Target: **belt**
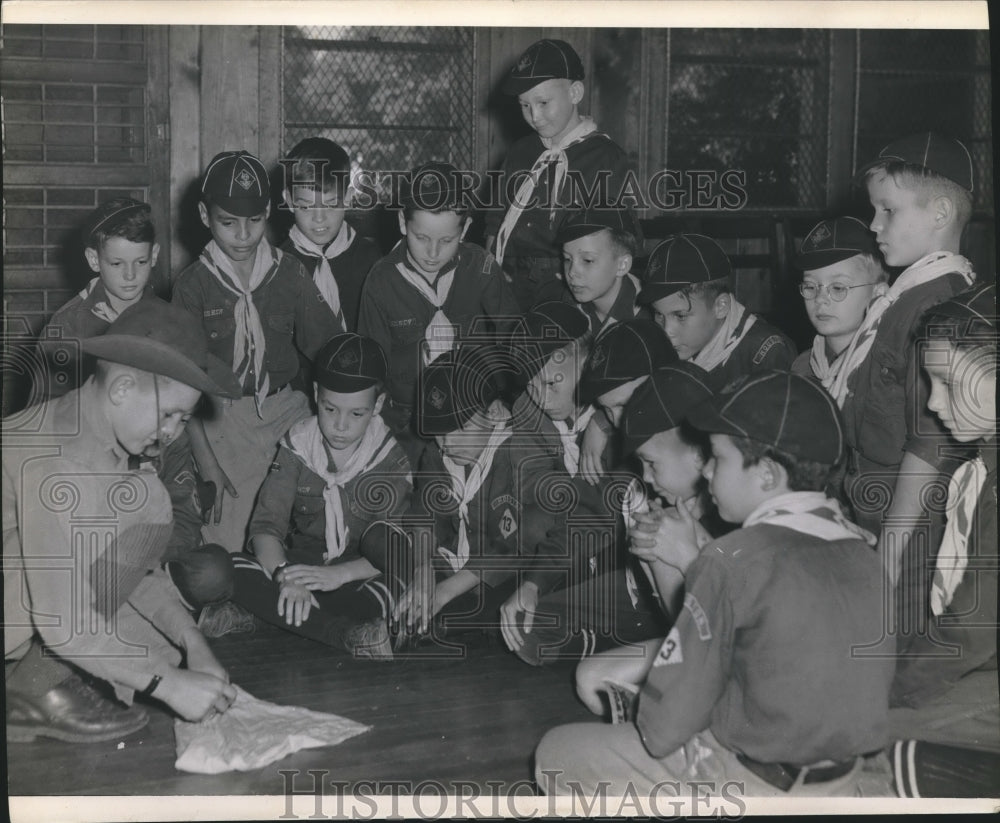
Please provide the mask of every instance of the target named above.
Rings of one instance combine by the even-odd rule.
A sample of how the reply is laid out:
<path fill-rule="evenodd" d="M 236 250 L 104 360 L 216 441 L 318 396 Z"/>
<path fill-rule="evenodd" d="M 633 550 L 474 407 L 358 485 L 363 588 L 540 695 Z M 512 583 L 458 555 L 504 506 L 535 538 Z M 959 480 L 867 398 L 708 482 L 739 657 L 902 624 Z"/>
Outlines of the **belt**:
<path fill-rule="evenodd" d="M 853 758 L 843 761 L 820 766 L 800 766 L 784 763 L 761 763 L 738 753 L 735 755 L 742 765 L 759 777 L 782 791 L 788 792 L 802 776 L 802 784 L 813 784 L 831 781 L 847 775 L 856 765 L 858 758 Z"/>

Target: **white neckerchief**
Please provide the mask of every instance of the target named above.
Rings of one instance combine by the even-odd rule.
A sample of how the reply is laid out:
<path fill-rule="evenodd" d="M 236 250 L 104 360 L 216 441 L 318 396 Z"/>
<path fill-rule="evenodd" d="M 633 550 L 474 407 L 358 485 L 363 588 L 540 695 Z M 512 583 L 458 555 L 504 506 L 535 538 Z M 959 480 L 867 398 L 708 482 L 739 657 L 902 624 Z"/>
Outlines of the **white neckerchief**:
<path fill-rule="evenodd" d="M 950 252 L 938 251 L 925 256 L 908 267 L 884 294 L 873 299 L 869 305 L 864 319 L 842 357 L 843 362 L 836 377 L 828 389 L 841 408 L 844 404 L 848 391 L 848 381 L 866 359 L 871 349 L 883 315 L 905 292 L 950 273 L 959 273 L 970 287 L 975 282 L 975 275 L 970 262 L 965 258 Z"/>
<path fill-rule="evenodd" d="M 341 324 L 342 328 L 346 329 L 346 323 L 343 315 L 339 289 L 329 262 L 339 256 L 349 248 L 355 237 L 355 230 L 345 221 L 335 238 L 324 248 L 310 239 L 294 224 L 289 233 L 289 239 L 297 250 L 304 255 L 318 259 L 312 275 L 312 278 L 324 300 L 331 308 Z"/>
<path fill-rule="evenodd" d="M 510 437 L 512 432 L 508 416 L 495 424 L 486 446 L 466 476 L 463 467 L 442 454 L 443 463 L 451 478 L 450 493 L 458 503 L 459 521 L 457 552 L 453 552 L 443 547 L 438 547 L 438 553 L 445 558 L 456 573 L 462 569 L 468 561 L 470 550 L 468 530 L 468 505 L 475 497 L 490 471 L 498 448 Z"/>
<path fill-rule="evenodd" d="M 325 538 L 326 548 L 324 559 L 328 563 L 341 556 L 346 549 L 348 538 L 348 528 L 345 522 L 341 490 L 350 481 L 374 467 L 388 457 L 396 442 L 380 415 L 374 414 L 357 448 L 338 471 L 330 472 L 330 456 L 315 416 L 296 423 L 287 434 L 287 446 L 307 467 L 325 481 L 324 497 L 325 507 Z"/>
<path fill-rule="evenodd" d="M 826 338 L 821 335 L 815 335 L 810 354 L 809 362 L 811 370 L 814 375 L 828 391 L 843 367 L 845 360 L 846 349 L 842 350 L 832 361 L 828 359 L 826 342 Z"/>
<path fill-rule="evenodd" d="M 212 239 L 201 253 L 200 260 L 224 288 L 239 297 L 234 309 L 234 316 L 236 326 L 233 355 L 233 367 L 243 385 L 251 367 L 256 377 L 256 384 L 254 388 L 255 403 L 258 416 L 262 417 L 262 406 L 270 388 L 268 372 L 264 366 L 266 342 L 263 327 L 252 294 L 277 268 L 283 253 L 272 246 L 266 239 L 262 239 L 256 250 L 249 285 L 245 288 L 230 259 Z"/>
<path fill-rule="evenodd" d="M 405 260 L 396 264 L 397 269 L 403 278 L 421 294 L 436 310 L 425 332 L 425 345 L 422 355 L 425 366 L 444 354 L 453 349 L 455 336 L 454 327 L 443 312 L 443 307 L 449 296 L 457 267 L 449 262 L 450 270 L 439 272 L 432 286 L 423 275 L 415 271 Z"/>
<path fill-rule="evenodd" d="M 563 449 L 563 461 L 567 471 L 571 477 L 575 477 L 578 471 L 580 455 L 580 446 L 578 442 L 578 436 L 587 426 L 595 412 L 594 405 L 588 405 L 576 418 L 572 427 L 568 426 L 564 420 L 551 421 L 559 434 Z"/>
<path fill-rule="evenodd" d="M 862 539 L 872 547 L 876 544 L 876 536 L 850 521 L 844 514 L 839 503 L 822 492 L 810 492 L 798 491 L 779 495 L 764 502 L 747 517 L 743 524 L 744 528 L 760 523 L 765 523 L 789 528 L 830 542 L 847 539 Z"/>
<path fill-rule="evenodd" d="M 756 316 L 745 309 L 745 307 L 731 294 L 729 313 L 721 326 L 701 351 L 690 360 L 708 372 L 725 363 L 756 321 Z"/>
<path fill-rule="evenodd" d="M 988 476 L 986 465 L 980 456 L 959 466 L 950 481 L 946 508 L 947 522 L 937 557 L 931 592 L 931 608 L 934 615 L 940 615 L 950 603 L 954 593 L 961 581 L 968 563 L 968 542 L 971 532 L 973 516 L 982 488 Z"/>
<path fill-rule="evenodd" d="M 627 488 L 622 500 L 622 513 L 627 530 L 635 525 L 633 515 L 649 512 L 649 501 L 645 486 L 639 479 L 633 478 Z M 634 570 L 634 563 L 630 561 L 626 564 L 625 571 L 626 588 L 633 608 L 638 606 L 640 594 Z"/>
<path fill-rule="evenodd" d="M 631 309 L 633 318 L 640 314 L 641 307 L 635 304 L 635 297 L 641 289 L 641 281 L 629 271 L 620 281 L 619 292 L 603 321 L 598 318 L 596 308 L 590 304 L 593 315 L 591 322 L 592 327 L 599 323 L 600 327 L 593 330 L 591 335 L 595 338 L 617 322 L 614 316 L 614 305 L 621 297 L 621 290 L 625 289 L 626 280 L 630 283 L 633 289 L 633 295 Z"/>
<path fill-rule="evenodd" d="M 95 302 L 91 308 L 91 313 L 108 323 L 112 323 L 118 318 L 119 313 L 111 304 L 109 300 Z M 78 297 L 84 300 L 90 297 L 94 290 L 101 282 L 100 277 L 95 277 L 79 292 Z"/>
<path fill-rule="evenodd" d="M 498 264 L 502 264 L 506 246 L 517 222 L 526 207 L 530 204 L 535 189 L 542 174 L 551 162 L 555 162 L 555 173 L 553 187 L 550 197 L 550 220 L 554 217 L 556 204 L 565 181 L 568 170 L 568 160 L 565 149 L 579 142 L 598 128 L 592 118 L 584 116 L 579 124 L 556 143 L 546 138 L 540 138 L 546 150 L 541 153 L 532 166 L 527 176 L 520 185 L 510 205 L 498 230 L 496 239 L 495 256 Z"/>

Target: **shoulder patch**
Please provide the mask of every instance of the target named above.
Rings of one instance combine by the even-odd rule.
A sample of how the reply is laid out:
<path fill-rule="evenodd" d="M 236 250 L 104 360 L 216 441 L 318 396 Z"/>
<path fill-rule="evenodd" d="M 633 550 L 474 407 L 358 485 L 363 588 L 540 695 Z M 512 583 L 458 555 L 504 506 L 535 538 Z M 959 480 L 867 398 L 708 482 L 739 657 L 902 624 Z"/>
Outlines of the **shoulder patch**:
<path fill-rule="evenodd" d="M 660 667 L 664 665 L 678 664 L 683 662 L 683 655 L 681 647 L 680 635 L 675 625 L 671 630 L 661 646 L 653 663 L 654 668 Z"/>
<path fill-rule="evenodd" d="M 759 365 L 763 360 L 771 349 L 776 345 L 780 345 L 782 341 L 780 335 L 772 335 L 765 339 L 754 356 L 753 361 L 754 365 Z"/>
<path fill-rule="evenodd" d="M 203 311 L 203 317 L 208 318 L 222 315 L 226 312 L 225 308 L 218 308 L 214 309 L 208 309 Z"/>
<path fill-rule="evenodd" d="M 506 508 L 500 517 L 499 528 L 502 535 L 505 539 L 509 539 L 517 530 L 517 523 L 511 508 Z"/>
<path fill-rule="evenodd" d="M 517 506 L 517 502 L 513 496 L 509 494 L 503 494 L 491 500 L 491 508 L 494 510 L 505 504 L 516 507 Z"/>
<path fill-rule="evenodd" d="M 684 599 L 684 606 L 690 613 L 697 629 L 699 638 L 704 641 L 710 640 L 712 637 L 707 616 L 704 611 L 699 602 L 693 594 L 687 593 Z"/>

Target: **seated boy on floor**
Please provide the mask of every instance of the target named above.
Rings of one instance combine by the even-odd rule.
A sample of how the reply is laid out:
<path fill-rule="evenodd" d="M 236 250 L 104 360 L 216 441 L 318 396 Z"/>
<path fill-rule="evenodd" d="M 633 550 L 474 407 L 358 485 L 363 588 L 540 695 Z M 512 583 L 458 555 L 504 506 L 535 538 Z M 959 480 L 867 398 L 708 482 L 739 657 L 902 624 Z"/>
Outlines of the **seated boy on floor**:
<path fill-rule="evenodd" d="M 889 689 L 894 665 L 892 658 L 855 656 L 852 647 L 870 637 L 881 621 L 882 597 L 878 559 L 869 546 L 873 538 L 845 519 L 838 504 L 819 491 L 844 450 L 843 428 L 835 401 L 817 384 L 791 373 L 769 372 L 747 378 L 688 415 L 711 439 L 712 457 L 703 470 L 721 517 L 743 526 L 719 539 L 705 541 L 690 517 L 661 518 L 658 535 L 661 552 L 684 578 L 684 608 L 666 639 L 647 642 L 642 657 L 611 651 L 583 663 L 577 685 L 582 699 L 595 712 L 602 711 L 599 694 L 608 678 L 641 686 L 636 723 L 568 725 L 548 732 L 536 751 L 536 780 L 547 793 L 567 794 L 574 780 L 588 793 L 602 785 L 619 794 L 628 786 L 635 794 L 704 792 L 706 780 L 710 794 L 719 794 L 725 782 L 742 782 L 744 796 L 852 794 L 862 755 L 886 744 Z"/>
<path fill-rule="evenodd" d="M 930 631 L 917 637 L 898 661 L 892 695 L 892 704 L 919 707 L 943 695 L 962 677 L 979 668 L 996 669 L 997 633 L 997 465 L 996 430 L 997 312 L 995 285 L 981 286 L 933 307 L 924 317 L 917 343 L 922 366 L 931 383 L 928 406 L 958 442 L 977 449 L 951 476 L 946 507 L 947 524 L 936 557 L 929 560 L 929 606 L 923 611 L 930 624 Z M 994 729 L 996 725 L 996 677 L 991 692 Z M 957 649 L 957 653 L 947 653 L 948 644 Z"/>
<path fill-rule="evenodd" d="M 801 353 L 792 364 L 791 371 L 818 380 L 842 408 L 848 393 L 845 353 L 864 322 L 868 307 L 874 297 L 883 295 L 888 287 L 888 274 L 883 266 L 874 236 L 862 222 L 851 216 L 822 221 L 812 228 L 803 241 L 793 264 L 803 272 L 803 280 L 799 287 L 810 320 L 817 333 L 810 350 Z"/>
<path fill-rule="evenodd" d="M 518 587 L 501 609 L 502 633 L 509 648 L 520 654 L 526 644 L 533 649 L 536 644 L 532 635 L 540 597 L 549 597 L 546 624 L 553 613 L 559 623 L 553 630 L 564 633 L 569 620 L 565 595 L 556 591 L 570 588 L 574 598 L 582 591 L 577 585 L 594 586 L 603 584 L 605 570 L 618 569 L 621 529 L 618 514 L 607 505 L 613 478 L 606 474 L 597 485 L 585 482 L 580 474 L 581 447 L 596 418 L 609 413 L 617 421 L 621 409 L 613 405 L 647 378 L 655 369 L 676 359 L 663 332 L 649 320 L 633 319 L 611 325 L 591 347 L 585 319 L 568 304 L 546 303 L 525 315 L 526 336 L 512 339 L 512 346 L 526 366 L 529 378 L 526 393 L 514 404 L 515 454 L 519 481 L 525 492 L 523 499 L 545 509 L 545 500 L 560 500 L 565 481 L 573 483 L 573 511 L 549 512 L 550 529 L 532 530 Z M 617 443 L 605 443 L 604 461 L 616 465 Z M 572 534 L 579 536 L 581 527 L 589 532 L 589 538 L 578 545 Z M 608 402 L 607 408 L 592 403 L 592 397 Z M 537 663 L 537 655 L 529 651 L 528 662 Z M 602 608 L 613 609 L 611 602 L 602 602 Z"/>
<path fill-rule="evenodd" d="M 401 185 L 399 229 L 404 239 L 372 268 L 362 293 L 359 332 L 374 339 L 385 351 L 389 365 L 385 419 L 413 459 L 419 458 L 420 444 L 413 439 L 412 420 L 419 369 L 445 353 L 475 329 L 479 332 L 483 317 L 506 330 L 505 322 L 521 313 L 494 258 L 482 248 L 463 239 L 471 223 L 469 208 L 459 184 L 459 171 L 451 164 L 432 162 L 415 169 Z"/>
<path fill-rule="evenodd" d="M 589 319 L 591 333 L 595 336 L 615 322 L 650 313 L 636 302 L 641 286 L 639 279 L 631 271 L 633 257 L 640 246 L 641 230 L 628 209 L 589 209 L 570 212 L 557 232 L 556 242 L 563 250 L 563 279 L 569 292 Z"/>
<path fill-rule="evenodd" d="M 129 466 L 129 459 L 178 436 L 204 390 L 231 397 L 239 394 L 238 380 L 208 352 L 207 340 L 196 322 L 184 312 L 160 301 L 144 300 L 122 313 L 104 334 L 82 341 L 82 351 L 96 358 L 95 373 L 78 389 L 3 420 L 4 658 L 17 661 L 6 675 L 6 727 L 8 739 L 26 742 L 41 736 L 81 743 L 118 739 L 146 725 L 149 715 L 131 702 L 135 695 L 157 698 L 186 720 L 199 721 L 213 711 L 226 712 L 237 693 L 158 563 L 172 531 L 171 499 L 154 472 Z M 106 681 L 129 709 L 118 707 L 77 675 L 71 665 L 97 680 Z M 63 573 L 51 573 L 53 560 L 61 564 Z"/>
<path fill-rule="evenodd" d="M 351 333 L 333 337 L 317 354 L 313 373 L 317 414 L 294 425 L 281 440 L 276 457 L 262 485 L 250 524 L 247 553 L 234 555 L 234 603 L 269 623 L 360 657 L 392 659 L 386 621 L 400 592 L 399 553 L 405 541 L 399 523 L 410 504 L 412 477 L 406 456 L 381 418 L 387 368 L 384 354 L 374 341 Z"/>
<path fill-rule="evenodd" d="M 498 375 L 507 369 L 511 359 L 499 348 L 491 346 L 474 348 L 467 346 L 440 356 L 421 373 L 419 384 L 418 433 L 431 441 L 423 453 L 407 532 L 412 534 L 415 570 L 412 582 L 400 600 L 394 613 L 402 635 L 440 637 L 454 632 L 495 626 L 498 606 L 512 591 L 526 515 L 520 501 L 508 443 L 512 433 L 510 412 L 500 399 Z"/>
<path fill-rule="evenodd" d="M 361 237 L 345 219 L 348 197 L 350 158 L 342 147 L 327 138 L 311 137 L 297 143 L 282 162 L 284 177 L 283 203 L 292 211 L 294 223 L 285 242 L 280 245 L 281 250 L 297 258 L 312 278 L 324 300 L 338 317 L 347 332 L 357 332 L 362 287 L 371 267 L 382 255 L 371 239 Z"/>
<path fill-rule="evenodd" d="M 690 360 L 710 373 L 715 385 L 721 388 L 740 376 L 767 370 L 789 368 L 797 355 L 794 345 L 784 334 L 744 307 L 734 296 L 732 267 L 724 251 L 710 238 L 695 234 L 681 234 L 659 243 L 650 254 L 639 302 L 650 305 L 655 320 L 666 332 L 681 360 Z"/>
<path fill-rule="evenodd" d="M 149 205 L 130 198 L 116 198 L 102 203 L 91 215 L 86 229 L 85 258 L 96 275 L 87 287 L 57 311 L 39 336 L 39 349 L 44 358 L 46 378 L 35 389 L 48 392 L 45 398 L 53 398 L 77 388 L 93 374 L 94 358 L 80 356 L 81 340 L 104 334 L 120 313 L 147 300 L 165 305 L 153 292 L 149 279 L 159 253 Z M 186 427 L 154 453 L 149 450 L 132 458 L 132 462 L 151 462 L 171 498 L 174 527 L 162 561 L 186 604 L 194 612 L 211 603 L 225 600 L 231 592 L 231 568 L 228 554 L 221 545 L 203 545 L 201 530 L 204 512 L 213 506 L 204 493 L 211 486 L 198 482 L 194 445 Z M 199 452 L 198 465 L 206 465 L 205 452 Z"/>

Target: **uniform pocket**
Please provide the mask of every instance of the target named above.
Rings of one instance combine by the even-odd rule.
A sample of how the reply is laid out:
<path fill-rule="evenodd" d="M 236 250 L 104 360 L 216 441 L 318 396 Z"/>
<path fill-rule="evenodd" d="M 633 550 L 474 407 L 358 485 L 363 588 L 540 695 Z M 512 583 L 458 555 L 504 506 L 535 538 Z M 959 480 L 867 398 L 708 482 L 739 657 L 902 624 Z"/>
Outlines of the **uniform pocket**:
<path fill-rule="evenodd" d="M 217 341 L 232 337 L 235 333 L 235 319 L 232 315 L 224 316 L 207 317 L 203 318 L 202 324 L 210 341 Z"/>
<path fill-rule="evenodd" d="M 290 313 L 282 314 L 270 315 L 267 320 L 268 327 L 278 333 L 291 336 L 294 329 L 294 314 Z"/>

